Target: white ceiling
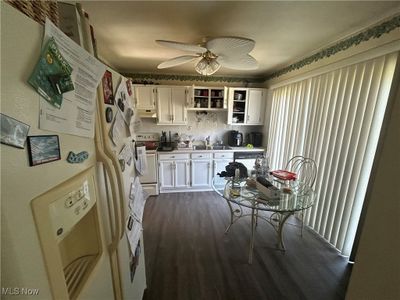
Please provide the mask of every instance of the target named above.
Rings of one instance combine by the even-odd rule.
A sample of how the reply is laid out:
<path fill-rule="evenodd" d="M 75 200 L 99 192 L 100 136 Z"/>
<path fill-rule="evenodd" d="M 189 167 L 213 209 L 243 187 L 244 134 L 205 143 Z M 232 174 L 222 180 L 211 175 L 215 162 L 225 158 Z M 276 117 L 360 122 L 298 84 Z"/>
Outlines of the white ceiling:
<path fill-rule="evenodd" d="M 89 15 L 90 21 L 94 28 L 99 56 L 120 72 L 141 73 L 196 75 L 193 62 L 163 70 L 158 70 L 157 65 L 165 60 L 188 53 L 163 47 L 155 43 L 156 39 L 168 40 L 198 44 L 205 39 L 223 36 L 237 36 L 250 38 L 256 41 L 256 46 L 250 54 L 259 61 L 259 69 L 251 71 L 238 71 L 222 68 L 214 75 L 237 76 L 262 76 L 296 61 L 329 44 L 375 23 L 400 11 L 400 3 L 396 1 L 312 1 L 306 2 L 296 1 L 180 1 L 84 1 L 81 6 Z"/>

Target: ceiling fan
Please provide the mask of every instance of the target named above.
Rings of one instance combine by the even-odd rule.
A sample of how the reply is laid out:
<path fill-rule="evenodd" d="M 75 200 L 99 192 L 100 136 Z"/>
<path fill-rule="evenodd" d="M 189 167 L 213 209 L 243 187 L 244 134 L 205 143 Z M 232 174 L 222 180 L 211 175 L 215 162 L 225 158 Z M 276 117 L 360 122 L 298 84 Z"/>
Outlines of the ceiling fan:
<path fill-rule="evenodd" d="M 175 49 L 194 53 L 195 54 L 179 56 L 165 61 L 158 65 L 158 69 L 168 68 L 180 65 L 194 60 L 198 60 L 195 66 L 195 70 L 202 75 L 211 75 L 218 71 L 221 66 L 231 69 L 238 70 L 252 70 L 257 69 L 258 65 L 257 61 L 250 55 L 248 53 L 252 51 L 255 45 L 255 41 L 250 39 L 239 37 L 218 37 L 205 42 L 203 46 L 172 41 L 160 40 L 156 40 L 157 43 L 163 46 Z"/>

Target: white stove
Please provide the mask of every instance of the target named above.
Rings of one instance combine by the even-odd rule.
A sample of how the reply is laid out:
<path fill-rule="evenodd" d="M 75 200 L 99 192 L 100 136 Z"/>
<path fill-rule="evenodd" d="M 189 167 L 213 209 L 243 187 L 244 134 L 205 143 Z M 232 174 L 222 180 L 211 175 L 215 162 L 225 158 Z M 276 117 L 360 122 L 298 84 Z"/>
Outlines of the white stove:
<path fill-rule="evenodd" d="M 158 168 L 157 153 L 157 149 L 159 145 L 160 135 L 159 133 L 137 133 L 136 136 L 136 146 L 145 146 L 146 148 L 147 168 L 147 172 L 143 175 L 139 177 L 143 188 L 149 195 L 159 195 L 158 176 Z"/>
<path fill-rule="evenodd" d="M 158 133 L 140 133 L 136 134 L 136 140 L 137 146 L 145 146 L 146 148 L 146 152 L 149 153 L 154 153 L 156 152 L 159 145 L 160 139 L 160 134 Z"/>

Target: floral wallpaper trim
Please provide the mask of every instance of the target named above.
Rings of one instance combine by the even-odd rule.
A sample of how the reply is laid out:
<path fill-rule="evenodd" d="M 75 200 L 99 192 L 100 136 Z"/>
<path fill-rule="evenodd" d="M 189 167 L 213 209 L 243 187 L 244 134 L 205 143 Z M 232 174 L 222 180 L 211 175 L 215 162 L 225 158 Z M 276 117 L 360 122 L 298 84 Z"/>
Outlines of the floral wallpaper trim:
<path fill-rule="evenodd" d="M 278 77 L 285 74 L 290 72 L 301 68 L 317 61 L 331 56 L 337 53 L 345 50 L 351 47 L 374 38 L 378 38 L 384 34 L 388 33 L 395 29 L 400 27 L 400 15 L 392 18 L 392 19 L 370 28 L 360 33 L 348 38 L 341 41 L 336 44 L 295 63 L 268 75 L 264 78 L 267 80 Z"/>
<path fill-rule="evenodd" d="M 139 73 L 123 73 L 122 75 L 126 77 L 132 78 L 133 81 L 138 81 L 161 80 L 165 80 L 188 81 L 193 81 L 216 82 L 233 82 L 254 83 L 258 83 L 266 81 L 263 77 L 236 77 L 214 76 L 207 76 L 185 75 L 161 74 Z"/>

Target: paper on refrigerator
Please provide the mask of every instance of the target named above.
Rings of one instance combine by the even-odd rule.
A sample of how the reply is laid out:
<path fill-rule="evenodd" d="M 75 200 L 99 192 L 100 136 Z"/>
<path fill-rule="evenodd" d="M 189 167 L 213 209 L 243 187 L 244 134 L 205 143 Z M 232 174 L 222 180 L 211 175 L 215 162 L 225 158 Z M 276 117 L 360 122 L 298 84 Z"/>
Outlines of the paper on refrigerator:
<path fill-rule="evenodd" d="M 127 143 L 129 144 L 125 144 L 119 153 L 118 158 L 120 160 L 124 160 L 127 165 L 130 166 L 132 161 L 133 155 L 132 147 L 132 143 Z"/>
<path fill-rule="evenodd" d="M 111 127 L 109 133 L 109 135 L 114 145 L 116 145 L 128 136 L 127 128 L 125 123 L 123 117 L 119 111 L 118 110 L 114 119 Z"/>
<path fill-rule="evenodd" d="M 121 79 L 115 94 L 115 99 L 117 107 L 123 118 L 126 124 L 126 125 L 129 129 L 130 134 L 134 133 L 133 125 L 134 117 L 134 112 L 133 108 L 131 104 L 131 98 L 128 93 L 127 86 L 125 81 L 122 77 Z"/>
<path fill-rule="evenodd" d="M 142 226 L 141 222 L 140 222 L 131 215 L 129 215 L 126 226 L 126 234 L 128 238 L 129 243 L 132 255 L 135 256 L 135 250 L 139 242 L 142 230 Z"/>
<path fill-rule="evenodd" d="M 140 147 L 136 147 L 136 154 L 137 156 L 135 160 L 135 165 L 137 172 L 141 175 L 145 175 L 147 172 L 147 162 L 146 147 L 144 146 L 138 146 Z"/>
<path fill-rule="evenodd" d="M 46 19 L 44 40 L 44 44 L 49 38 L 53 37 L 62 55 L 73 69 L 71 76 L 75 88 L 74 90 L 63 94 L 63 98 L 62 105 L 60 109 L 55 108 L 40 96 L 40 108 L 39 125 L 40 129 L 60 132 L 85 137 L 94 138 L 94 129 L 97 89 L 105 70 L 105 66 L 88 52 L 82 48 L 67 36 L 48 19 Z"/>
<path fill-rule="evenodd" d="M 148 196 L 148 195 L 143 189 L 140 183 L 139 178 L 137 175 L 134 180 L 131 184 L 131 186 L 129 198 L 129 208 L 135 218 L 140 222 L 142 222 L 143 213 L 144 209 L 145 202 Z"/>
<path fill-rule="evenodd" d="M 131 183 L 129 199 L 129 216 L 127 220 L 126 231 L 130 246 L 132 254 L 135 255 L 134 252 L 137 246 L 142 230 L 142 221 L 145 202 L 148 196 L 146 192 L 143 190 L 138 177 L 136 176 L 134 180 Z"/>

